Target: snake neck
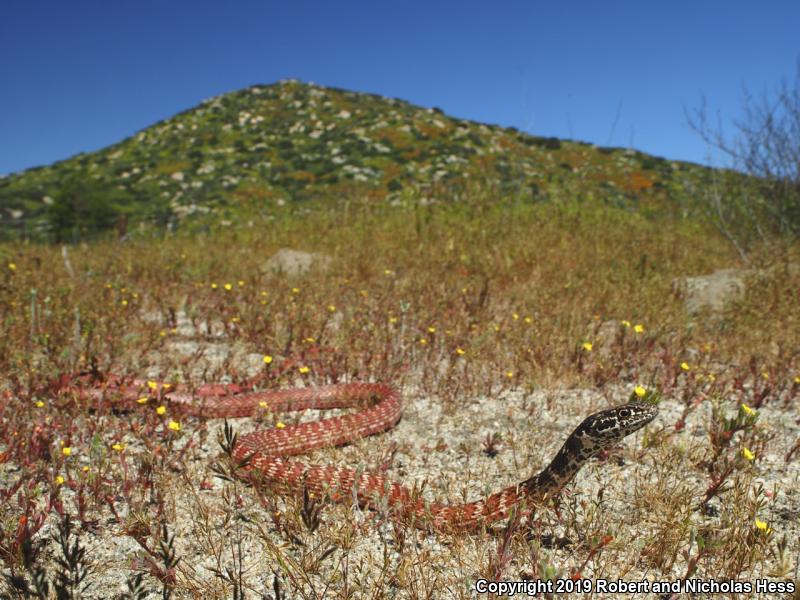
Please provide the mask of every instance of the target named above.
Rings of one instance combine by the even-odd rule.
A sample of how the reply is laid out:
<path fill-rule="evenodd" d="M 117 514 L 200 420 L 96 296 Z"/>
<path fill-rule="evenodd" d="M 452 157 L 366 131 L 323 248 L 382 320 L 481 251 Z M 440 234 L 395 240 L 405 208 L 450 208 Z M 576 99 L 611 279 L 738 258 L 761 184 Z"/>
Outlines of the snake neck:
<path fill-rule="evenodd" d="M 520 491 L 535 501 L 540 501 L 557 496 L 561 491 L 572 479 L 589 458 L 603 447 L 578 428 L 565 442 L 550 464 L 540 472 L 519 484 Z"/>

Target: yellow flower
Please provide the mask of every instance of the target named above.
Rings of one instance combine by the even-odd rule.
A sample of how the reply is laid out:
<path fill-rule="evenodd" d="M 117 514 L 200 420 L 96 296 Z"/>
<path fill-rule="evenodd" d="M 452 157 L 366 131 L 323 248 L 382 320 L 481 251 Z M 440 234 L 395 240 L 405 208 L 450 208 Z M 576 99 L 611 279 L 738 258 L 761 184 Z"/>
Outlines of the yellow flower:
<path fill-rule="evenodd" d="M 17 265 L 15 263 L 11 262 L 7 264 L 9 265 L 8 266 L 9 270 L 14 271 L 17 269 Z"/>
<path fill-rule="evenodd" d="M 273 357 L 270 355 L 264 355 L 262 360 L 263 360 L 264 363 L 268 365 L 272 363 L 273 361 Z"/>
<path fill-rule="evenodd" d="M 582 344 L 582 348 L 587 352 L 592 351 L 593 347 L 593 345 L 592 343 L 587 341 Z"/>
<path fill-rule="evenodd" d="M 384 272 L 384 274 L 388 276 L 393 274 L 393 272 L 389 269 L 385 269 Z"/>
<path fill-rule="evenodd" d="M 396 318 L 398 317 L 390 316 L 388 320 L 390 324 L 396 324 L 398 319 Z"/>
<path fill-rule="evenodd" d="M 637 386 L 634 388 L 634 392 L 637 397 L 642 398 L 646 395 L 646 390 L 643 386 Z"/>
<path fill-rule="evenodd" d="M 89 472 L 90 468 L 89 466 L 84 466 L 83 468 L 82 466 L 82 471 L 85 473 Z"/>
<path fill-rule="evenodd" d="M 425 346 L 423 345 L 427 345 L 427 339 L 423 338 L 422 337 L 419 341 L 419 344 Z"/>
<path fill-rule="evenodd" d="M 748 448 L 744 447 L 742 450 L 742 454 L 746 460 L 751 461 L 753 461 L 755 457 L 754 453 L 751 452 Z"/>
<path fill-rule="evenodd" d="M 268 403 L 264 401 L 260 401 L 259 403 L 259 407 L 265 409 L 269 408 L 268 407 Z"/>
<path fill-rule="evenodd" d="M 45 403 L 42 401 L 40 400 L 36 402 L 35 405 L 37 408 L 41 408 L 44 407 Z"/>
<path fill-rule="evenodd" d="M 328 305 L 327 310 L 331 313 L 337 312 L 336 311 L 336 307 L 333 305 Z"/>
<path fill-rule="evenodd" d="M 306 337 L 304 341 L 307 343 L 313 343 L 315 342 L 315 338 L 311 337 Z"/>
<path fill-rule="evenodd" d="M 634 329 L 635 333 L 639 333 L 639 334 L 644 332 L 644 328 L 642 324 L 636 324 L 634 327 Z"/>
<path fill-rule="evenodd" d="M 121 303 L 122 306 L 126 306 L 128 305 L 128 301 L 126 300 L 122 300 Z"/>
<path fill-rule="evenodd" d="M 147 387 L 152 390 L 156 390 L 158 387 L 158 383 L 155 381 L 149 380 L 147 383 Z"/>
<path fill-rule="evenodd" d="M 769 373 L 767 372 L 762 372 L 762 378 L 766 380 L 769 380 Z"/>
<path fill-rule="evenodd" d="M 168 424 L 168 428 L 173 431 L 180 431 L 181 428 L 180 423 L 173 420 L 169 420 L 171 421 Z"/>
<path fill-rule="evenodd" d="M 119 443 L 116 443 L 112 445 L 112 449 L 118 452 L 122 451 L 125 447 L 124 445 Z"/>
<path fill-rule="evenodd" d="M 160 336 L 162 337 L 166 337 L 167 333 L 166 331 L 162 330 L 159 333 Z"/>
<path fill-rule="evenodd" d="M 507 378 L 513 378 L 514 376 L 514 372 L 510 370 L 505 373 L 505 374 Z"/>
<path fill-rule="evenodd" d="M 796 384 L 800 384 L 800 375 L 794 377 L 794 383 Z"/>
<path fill-rule="evenodd" d="M 279 422 L 276 423 L 276 428 L 281 429 L 285 428 L 286 426 L 284 423 L 279 421 Z"/>
<path fill-rule="evenodd" d="M 436 332 L 436 328 L 432 326 L 429 326 L 427 329 L 428 332 L 430 333 L 434 333 Z"/>
<path fill-rule="evenodd" d="M 514 313 L 513 312 L 512 317 L 514 320 L 518 320 L 519 319 L 519 315 L 518 313 Z"/>
<path fill-rule="evenodd" d="M 219 286 L 215 283 L 211 283 L 210 287 L 211 287 L 212 290 L 216 290 L 218 287 Z"/>
<path fill-rule="evenodd" d="M 748 415 L 752 415 L 755 414 L 755 411 L 745 403 L 742 403 L 741 407 L 743 412 Z"/>
<path fill-rule="evenodd" d="M 626 320 L 622 320 L 621 323 L 624 327 L 629 328 L 631 325 L 630 321 Z"/>
<path fill-rule="evenodd" d="M 58 485 L 63 485 L 65 481 L 64 477 L 60 475 L 59 475 L 55 477 L 55 483 Z"/>
<path fill-rule="evenodd" d="M 224 289 L 227 291 L 231 291 L 233 286 L 229 283 L 225 283 L 224 285 Z"/>
<path fill-rule="evenodd" d="M 690 366 L 687 362 L 683 362 L 680 364 L 680 368 L 685 371 L 689 371 L 691 368 Z"/>
<path fill-rule="evenodd" d="M 458 347 L 457 349 L 456 347 L 456 354 L 460 355 L 458 356 L 463 356 L 466 352 L 462 348 Z"/>
<path fill-rule="evenodd" d="M 71 456 L 72 451 L 71 447 L 67 446 L 66 446 L 62 448 L 62 452 L 63 456 L 67 457 Z"/>
<path fill-rule="evenodd" d="M 166 412 L 166 407 L 162 405 L 156 408 L 157 415 L 164 415 Z"/>
<path fill-rule="evenodd" d="M 299 294 L 300 292 L 300 288 L 296 287 L 293 287 L 291 290 L 292 293 L 295 294 Z"/>
<path fill-rule="evenodd" d="M 770 533 L 772 531 L 769 527 L 767 523 L 756 518 L 755 520 L 755 524 L 758 529 L 766 533 Z"/>
<path fill-rule="evenodd" d="M 527 324 L 531 324 L 532 322 L 532 318 L 528 316 L 527 315 L 524 319 L 524 322 Z"/>
<path fill-rule="evenodd" d="M 310 368 L 306 366 L 302 366 L 298 369 L 301 374 L 306 374 L 310 372 Z"/>
<path fill-rule="evenodd" d="M 142 397 L 137 400 L 137 403 L 142 404 L 142 405 L 147 403 L 148 401 L 148 397 Z"/>
<path fill-rule="evenodd" d="M 238 280 L 238 282 L 237 282 L 240 287 L 245 285 L 245 281 L 243 280 Z"/>

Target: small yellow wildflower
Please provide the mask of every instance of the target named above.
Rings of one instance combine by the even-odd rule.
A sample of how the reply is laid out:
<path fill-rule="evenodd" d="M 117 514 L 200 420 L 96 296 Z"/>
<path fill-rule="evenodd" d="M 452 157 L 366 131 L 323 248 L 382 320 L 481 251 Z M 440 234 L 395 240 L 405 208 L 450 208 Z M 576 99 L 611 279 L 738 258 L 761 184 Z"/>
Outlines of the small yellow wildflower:
<path fill-rule="evenodd" d="M 166 337 L 167 333 L 165 330 L 161 330 L 159 333 L 160 336 L 162 337 Z"/>
<path fill-rule="evenodd" d="M 122 306 L 127 306 L 128 304 L 128 300 L 122 300 L 121 303 Z"/>
<path fill-rule="evenodd" d="M 359 292 L 361 296 L 365 298 L 369 295 L 367 290 L 362 290 Z"/>
<path fill-rule="evenodd" d="M 337 312 L 336 311 L 336 307 L 333 305 L 328 305 L 327 310 L 331 313 Z"/>
<path fill-rule="evenodd" d="M 680 364 L 680 368 L 685 371 L 689 371 L 691 368 L 690 366 L 687 362 L 683 362 Z"/>
<path fill-rule="evenodd" d="M 621 323 L 624 327 L 629 328 L 631 325 L 630 321 L 626 320 L 622 320 Z"/>
<path fill-rule="evenodd" d="M 422 338 L 419 340 L 419 344 L 423 346 L 427 345 L 427 343 L 428 343 L 426 338 Z"/>
<path fill-rule="evenodd" d="M 124 445 L 119 443 L 116 443 L 112 445 L 112 449 L 118 452 L 121 452 L 125 447 Z"/>
<path fill-rule="evenodd" d="M 284 429 L 286 426 L 284 423 L 279 421 L 279 422 L 276 423 L 276 428 L 280 429 Z"/>
<path fill-rule="evenodd" d="M 172 386 L 172 384 L 167 383 L 163 383 L 162 385 L 162 389 L 167 390 L 169 390 Z"/>
<path fill-rule="evenodd" d="M 224 285 L 224 289 L 227 291 L 231 291 L 233 286 L 229 283 L 225 283 Z"/>
<path fill-rule="evenodd" d="M 272 363 L 273 361 L 273 357 L 270 355 L 264 355 L 262 360 L 263 360 L 264 363 L 268 365 Z"/>
<path fill-rule="evenodd" d="M 794 377 L 794 383 L 796 384 L 800 384 L 800 375 Z"/>
<path fill-rule="evenodd" d="M 41 408 L 44 407 L 45 403 L 42 401 L 40 400 L 36 402 L 35 405 L 37 408 Z"/>
<path fill-rule="evenodd" d="M 62 449 L 62 454 L 66 457 L 72 456 L 71 455 L 72 451 L 71 447 L 67 446 L 64 446 Z"/>
<path fill-rule="evenodd" d="M 313 343 L 315 342 L 315 338 L 311 337 L 308 337 L 303 340 L 307 343 Z"/>
<path fill-rule="evenodd" d="M 644 328 L 642 324 L 636 324 L 634 327 L 634 329 L 635 333 L 640 334 L 644 332 Z"/>
<path fill-rule="evenodd" d="M 766 533 L 770 533 L 772 531 L 769 527 L 767 523 L 756 518 L 755 520 L 755 524 L 758 529 Z"/>
<path fill-rule="evenodd" d="M 455 352 L 460 356 L 463 356 L 466 352 L 462 348 L 458 347 Z"/>
<path fill-rule="evenodd" d="M 524 319 L 524 322 L 527 324 L 531 324 L 533 320 L 532 319 L 530 316 L 526 316 Z"/>
<path fill-rule="evenodd" d="M 390 324 L 396 324 L 398 319 L 394 316 L 390 316 L 388 320 Z"/>
<path fill-rule="evenodd" d="M 265 409 L 269 408 L 268 407 L 268 403 L 264 401 L 260 401 L 259 403 L 259 407 Z"/>
<path fill-rule="evenodd" d="M 156 381 L 150 380 L 147 383 L 147 387 L 151 390 L 155 390 L 158 388 L 158 384 Z"/>
<path fill-rule="evenodd" d="M 147 398 L 149 397 L 142 397 L 137 400 L 137 403 L 142 404 L 142 405 L 147 403 L 149 399 Z"/>
<path fill-rule="evenodd" d="M 212 290 L 216 290 L 218 287 L 219 286 L 215 283 L 211 283 L 210 287 L 211 287 Z"/>
<path fill-rule="evenodd" d="M 587 352 L 592 351 L 593 347 L 593 345 L 592 343 L 587 341 L 582 344 L 582 348 Z"/>
<path fill-rule="evenodd" d="M 494 325 L 494 330 L 495 332 L 499 332 L 500 330 L 500 326 L 498 325 Z"/>
<path fill-rule="evenodd" d="M 261 296 L 264 297 L 268 296 L 268 292 L 264 291 L 261 291 Z"/>
<path fill-rule="evenodd" d="M 714 382 L 716 378 L 714 374 L 708 374 L 707 377 L 710 382 Z"/>
<path fill-rule="evenodd" d="M 519 315 L 518 313 L 514 313 L 513 312 L 512 317 L 514 320 L 518 320 L 519 319 Z"/>
<path fill-rule="evenodd" d="M 8 268 L 9 270 L 14 271 L 17 269 L 17 265 L 15 263 L 11 262 L 9 263 L 8 264 Z"/>
<path fill-rule="evenodd" d="M 432 326 L 429 326 L 427 329 L 428 332 L 430 333 L 434 333 L 436 332 L 436 328 Z"/>
<path fill-rule="evenodd" d="M 173 431 L 180 431 L 181 428 L 180 423 L 173 420 L 169 420 L 171 421 L 168 424 L 168 428 Z"/>
<path fill-rule="evenodd" d="M 634 392 L 637 397 L 642 398 L 646 395 L 646 389 L 642 386 L 637 386 L 634 388 Z"/>
<path fill-rule="evenodd" d="M 245 285 L 245 281 L 243 280 L 238 280 L 237 284 L 241 287 Z"/>
<path fill-rule="evenodd" d="M 741 407 L 743 411 L 746 415 L 751 415 L 755 414 L 755 411 L 745 403 L 742 403 Z"/>
<path fill-rule="evenodd" d="M 65 482 L 65 480 L 63 476 L 59 475 L 55 477 L 55 483 L 58 485 L 63 485 Z"/>
<path fill-rule="evenodd" d="M 769 373 L 767 372 L 762 372 L 762 378 L 766 380 L 769 380 Z"/>
<path fill-rule="evenodd" d="M 166 412 L 166 407 L 162 405 L 160 405 L 160 406 L 156 408 L 156 413 L 159 415 L 164 415 Z"/>
<path fill-rule="evenodd" d="M 85 466 L 81 468 L 84 473 L 88 473 L 90 469 L 90 467 L 88 466 Z"/>
<path fill-rule="evenodd" d="M 742 450 L 742 454 L 745 459 L 752 462 L 754 460 L 755 456 L 748 448 L 744 447 Z"/>
<path fill-rule="evenodd" d="M 389 269 L 385 269 L 384 272 L 385 275 L 389 276 L 393 274 L 393 271 Z"/>
<path fill-rule="evenodd" d="M 300 292 L 300 288 L 296 287 L 293 287 L 291 290 L 292 293 L 295 294 L 299 294 Z"/>
<path fill-rule="evenodd" d="M 302 366 L 298 369 L 301 374 L 306 374 L 310 372 L 310 368 L 306 366 Z"/>
<path fill-rule="evenodd" d="M 505 374 L 508 379 L 509 377 L 509 379 L 514 377 L 514 372 L 510 370 L 505 373 Z"/>

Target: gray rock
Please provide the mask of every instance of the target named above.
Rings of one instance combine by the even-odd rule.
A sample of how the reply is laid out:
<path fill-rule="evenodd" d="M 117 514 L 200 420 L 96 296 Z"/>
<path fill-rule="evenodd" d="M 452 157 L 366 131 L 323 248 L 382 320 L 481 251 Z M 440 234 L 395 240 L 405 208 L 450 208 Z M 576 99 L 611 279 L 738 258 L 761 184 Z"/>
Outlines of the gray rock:
<path fill-rule="evenodd" d="M 267 272 L 279 272 L 291 276 L 304 274 L 312 268 L 325 268 L 331 263 L 331 257 L 325 255 L 283 248 L 277 251 L 262 267 L 262 271 Z"/>
<path fill-rule="evenodd" d="M 753 274 L 751 270 L 729 268 L 718 270 L 708 275 L 678 278 L 672 282 L 673 287 L 684 299 L 686 310 L 691 314 L 695 314 L 704 309 L 708 309 L 714 312 L 722 311 L 726 304 L 743 296 L 746 288 L 745 282 L 747 277 Z"/>

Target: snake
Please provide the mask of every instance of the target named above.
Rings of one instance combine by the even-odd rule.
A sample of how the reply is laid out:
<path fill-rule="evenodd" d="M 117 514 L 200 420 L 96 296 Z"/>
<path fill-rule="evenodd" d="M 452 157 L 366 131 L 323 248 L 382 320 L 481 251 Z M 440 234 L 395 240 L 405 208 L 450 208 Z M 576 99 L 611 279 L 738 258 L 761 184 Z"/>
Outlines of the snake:
<path fill-rule="evenodd" d="M 267 409 L 272 412 L 356 408 L 355 412 L 304 423 L 257 430 L 238 436 L 231 457 L 245 466 L 251 478 L 289 493 L 308 493 L 338 502 L 356 502 L 362 507 L 391 510 L 411 519 L 420 528 L 444 531 L 481 529 L 508 517 L 516 507 L 538 505 L 557 496 L 590 458 L 651 422 L 658 414 L 658 407 L 650 402 L 633 401 L 588 415 L 572 432 L 546 467 L 523 481 L 500 490 L 482 499 L 462 504 L 449 504 L 425 501 L 412 489 L 381 474 L 337 465 L 311 465 L 291 457 L 324 447 L 339 446 L 394 428 L 402 416 L 402 399 L 397 389 L 390 384 L 354 382 L 289 389 L 254 391 L 232 384 L 207 384 L 193 391 L 184 386 L 160 386 L 161 398 L 180 408 L 182 413 L 207 419 L 251 417 Z M 111 406 L 130 405 L 150 388 L 160 385 L 141 380 L 110 376 L 100 384 L 69 386 L 83 396 L 109 402 Z"/>

